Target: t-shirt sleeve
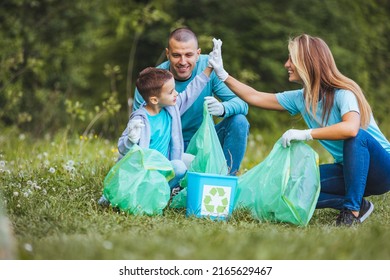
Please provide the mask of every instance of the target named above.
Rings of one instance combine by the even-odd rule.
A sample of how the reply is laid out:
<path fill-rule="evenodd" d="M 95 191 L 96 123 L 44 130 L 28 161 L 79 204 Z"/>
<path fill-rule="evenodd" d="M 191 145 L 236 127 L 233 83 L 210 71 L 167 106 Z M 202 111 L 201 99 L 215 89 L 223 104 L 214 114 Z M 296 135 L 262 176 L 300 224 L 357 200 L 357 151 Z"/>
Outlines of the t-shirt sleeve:
<path fill-rule="evenodd" d="M 339 90 L 336 95 L 335 99 L 336 105 L 339 108 L 341 117 L 342 116 L 349 112 L 354 111 L 358 112 L 360 115 L 360 112 L 357 99 L 356 97 L 351 91 L 347 90 Z"/>
<path fill-rule="evenodd" d="M 292 115 L 295 115 L 301 112 L 302 106 L 304 106 L 303 92 L 303 88 L 299 90 L 285 91 L 276 94 L 276 97 L 280 105 L 285 109 Z"/>

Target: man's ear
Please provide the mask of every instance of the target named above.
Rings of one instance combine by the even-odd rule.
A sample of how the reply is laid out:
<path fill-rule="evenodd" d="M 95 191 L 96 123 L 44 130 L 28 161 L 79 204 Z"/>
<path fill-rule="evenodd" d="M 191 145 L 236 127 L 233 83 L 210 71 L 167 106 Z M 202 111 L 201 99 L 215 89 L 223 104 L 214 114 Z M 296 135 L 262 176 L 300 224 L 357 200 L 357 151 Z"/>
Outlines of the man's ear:
<path fill-rule="evenodd" d="M 169 51 L 167 47 L 165 50 L 166 57 L 169 61 Z"/>
<path fill-rule="evenodd" d="M 158 103 L 158 98 L 155 96 L 153 96 L 149 98 L 149 102 L 154 105 L 157 105 Z"/>
<path fill-rule="evenodd" d="M 201 48 L 198 48 L 197 51 L 197 57 L 196 61 L 200 60 L 199 59 L 199 57 L 201 53 Z"/>

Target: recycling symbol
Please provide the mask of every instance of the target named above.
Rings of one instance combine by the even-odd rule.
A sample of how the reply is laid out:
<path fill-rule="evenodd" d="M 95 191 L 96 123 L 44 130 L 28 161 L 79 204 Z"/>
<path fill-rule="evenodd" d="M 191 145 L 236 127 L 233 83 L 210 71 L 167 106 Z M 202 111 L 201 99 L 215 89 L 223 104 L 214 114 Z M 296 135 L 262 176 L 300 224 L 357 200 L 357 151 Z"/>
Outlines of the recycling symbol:
<path fill-rule="evenodd" d="M 215 215 L 219 216 L 223 215 L 227 215 L 229 210 L 229 204 L 231 188 L 227 187 L 215 186 L 209 186 L 205 185 L 203 190 L 202 211 L 201 211 L 203 215 Z"/>

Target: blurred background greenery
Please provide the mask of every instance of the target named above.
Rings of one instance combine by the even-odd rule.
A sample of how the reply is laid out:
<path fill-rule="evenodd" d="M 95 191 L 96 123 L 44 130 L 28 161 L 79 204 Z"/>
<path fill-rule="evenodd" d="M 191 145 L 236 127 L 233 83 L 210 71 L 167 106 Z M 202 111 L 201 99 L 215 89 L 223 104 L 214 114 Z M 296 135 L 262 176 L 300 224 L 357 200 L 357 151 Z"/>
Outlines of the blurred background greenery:
<path fill-rule="evenodd" d="M 275 92 L 296 88 L 300 85 L 288 83 L 286 70 L 282 67 L 288 55 L 287 42 L 289 37 L 303 33 L 321 37 L 330 45 L 339 68 L 343 73 L 357 81 L 362 87 L 373 108 L 376 119 L 385 135 L 390 136 L 390 123 L 384 123 L 390 109 L 386 100 L 390 83 L 390 36 L 390 1 L 384 0 L 284 0 L 274 1 L 244 0 L 160 0 L 146 1 L 132 0 L 92 1 L 72 0 L 68 1 L 52 0 L 2 0 L 0 6 L 0 129 L 10 128 L 39 137 L 51 137 L 64 128 L 69 132 L 76 135 L 92 133 L 110 139 L 116 139 L 127 121 L 129 104 L 134 93 L 134 79 L 144 67 L 157 65 L 165 59 L 164 53 L 169 33 L 174 28 L 185 25 L 191 27 L 198 35 L 203 54 L 211 50 L 213 37 L 221 38 L 223 42 L 224 65 L 230 73 L 259 90 Z M 288 115 L 251 108 L 249 114 L 252 134 L 258 132 L 280 136 L 285 128 L 302 125 L 300 119 L 291 119 Z"/>

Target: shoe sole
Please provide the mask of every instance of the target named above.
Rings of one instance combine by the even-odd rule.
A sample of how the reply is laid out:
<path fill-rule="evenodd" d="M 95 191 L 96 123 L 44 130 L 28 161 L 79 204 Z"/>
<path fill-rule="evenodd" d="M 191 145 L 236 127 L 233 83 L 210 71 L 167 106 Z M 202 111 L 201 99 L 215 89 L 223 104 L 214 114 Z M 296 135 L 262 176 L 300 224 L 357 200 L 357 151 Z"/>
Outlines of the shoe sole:
<path fill-rule="evenodd" d="M 368 218 L 369 215 L 373 212 L 374 208 L 374 207 L 373 203 L 372 203 L 368 201 L 368 202 L 370 205 L 369 209 L 367 211 L 364 215 L 359 218 L 359 222 L 361 223 Z"/>

